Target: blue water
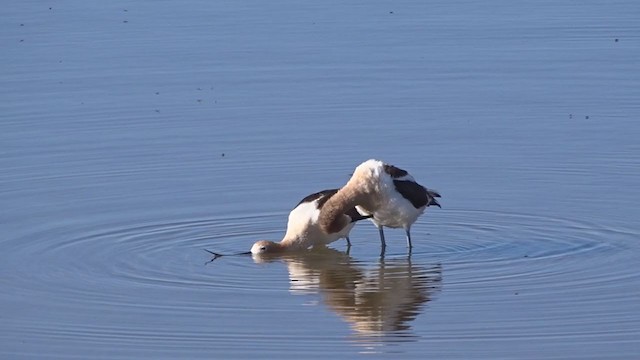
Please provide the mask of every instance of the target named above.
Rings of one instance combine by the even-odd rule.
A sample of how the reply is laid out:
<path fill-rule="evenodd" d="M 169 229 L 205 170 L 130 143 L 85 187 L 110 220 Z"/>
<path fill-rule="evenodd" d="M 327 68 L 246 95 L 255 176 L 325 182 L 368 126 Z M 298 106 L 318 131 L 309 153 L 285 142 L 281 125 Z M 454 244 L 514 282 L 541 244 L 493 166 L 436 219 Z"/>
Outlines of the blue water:
<path fill-rule="evenodd" d="M 379 353 L 400 358 L 630 359 L 640 354 L 640 277 L 638 212 L 640 173 L 640 71 L 640 5 L 633 1 L 463 2 L 328 2 L 309 4 L 291 1 L 86 2 L 70 0 L 53 3 L 23 1 L 5 7 L 0 25 L 0 255 L 0 357 L 13 359 L 96 358 L 328 358 L 359 358 Z M 409 170 L 418 181 L 441 192 L 443 208 L 428 211 L 412 228 L 414 251 L 407 255 L 403 231 L 388 229 L 386 254 L 382 258 L 376 229 L 369 223 L 358 224 L 351 235 L 352 249 L 337 241 L 328 251 L 259 262 L 247 256 L 222 258 L 210 263 L 205 248 L 223 252 L 246 251 L 256 239 L 281 239 L 289 210 L 308 193 L 343 185 L 359 162 L 376 157 Z"/>

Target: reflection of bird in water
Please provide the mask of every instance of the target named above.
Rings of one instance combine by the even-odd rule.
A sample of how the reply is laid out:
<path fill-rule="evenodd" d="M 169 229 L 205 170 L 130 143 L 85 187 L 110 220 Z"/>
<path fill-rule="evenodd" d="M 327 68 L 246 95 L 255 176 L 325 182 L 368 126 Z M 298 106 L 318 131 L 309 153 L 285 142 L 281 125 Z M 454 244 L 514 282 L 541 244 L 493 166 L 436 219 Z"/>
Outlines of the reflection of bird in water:
<path fill-rule="evenodd" d="M 412 266 L 410 259 L 402 259 L 386 260 L 381 259 L 376 268 L 367 271 L 361 282 L 356 283 L 353 293 L 353 300 L 338 296 L 332 296 L 336 293 L 325 292 L 325 302 L 329 307 L 348 321 L 359 335 L 378 336 L 389 334 L 400 334 L 410 329 L 409 323 L 415 319 L 420 312 L 423 305 L 430 301 L 435 292 L 440 291 L 441 273 L 441 267 L 429 269 Z"/>
<path fill-rule="evenodd" d="M 348 207 L 344 207 L 342 215 L 346 220 L 344 224 L 340 227 L 328 232 L 321 230 L 317 222 L 320 211 L 326 202 L 337 193 L 338 189 L 331 189 L 318 192 L 310 195 L 301 200 L 298 204 L 289 214 L 287 228 L 284 238 L 279 242 L 263 240 L 256 242 L 252 247 L 251 254 L 262 254 L 279 253 L 292 250 L 303 250 L 311 247 L 324 246 L 341 238 L 346 238 L 349 245 L 350 243 L 348 236 L 356 221 L 369 217 L 363 216 L 358 213 L 354 206 Z"/>
<path fill-rule="evenodd" d="M 431 300 L 434 294 L 440 290 L 441 278 L 441 269 L 439 265 L 428 268 L 413 264 L 410 257 L 399 259 L 381 259 L 372 267 L 354 260 L 345 253 L 328 248 L 321 250 L 283 256 L 279 258 L 287 265 L 291 284 L 290 291 L 294 294 L 302 294 L 319 293 L 327 307 L 347 321 L 358 335 L 369 337 L 389 336 L 409 337 L 410 322 L 417 317 L 426 303 Z"/>
<path fill-rule="evenodd" d="M 384 226 L 395 228 L 405 228 L 408 248 L 412 247 L 410 231 L 411 226 L 428 206 L 440 206 L 436 199 L 441 196 L 438 193 L 419 184 L 415 180 L 407 171 L 377 160 L 368 160 L 358 166 L 347 183 L 337 194 L 327 201 L 321 212 L 319 222 L 321 228 L 327 232 L 334 232 L 348 224 L 349 218 L 343 215 L 346 209 L 356 206 L 358 212 L 366 216 L 374 216 L 370 219 L 378 227 L 382 248 L 386 246 L 383 229 Z"/>

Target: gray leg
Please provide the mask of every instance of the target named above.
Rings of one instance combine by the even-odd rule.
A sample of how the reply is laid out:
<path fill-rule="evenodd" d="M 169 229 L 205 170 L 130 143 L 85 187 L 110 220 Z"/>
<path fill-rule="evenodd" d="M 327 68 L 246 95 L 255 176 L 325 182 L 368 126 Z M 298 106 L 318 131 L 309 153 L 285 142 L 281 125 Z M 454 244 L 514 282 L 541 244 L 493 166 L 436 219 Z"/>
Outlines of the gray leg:
<path fill-rule="evenodd" d="M 407 242 L 407 246 L 410 250 L 412 248 L 412 244 L 410 232 L 410 228 L 407 228 L 406 231 Z"/>
<path fill-rule="evenodd" d="M 345 237 L 347 242 L 347 247 L 351 247 L 351 243 L 349 237 L 347 236 Z"/>
<path fill-rule="evenodd" d="M 381 242 L 382 249 L 386 247 L 386 244 L 383 230 L 383 226 L 381 224 L 378 228 Z"/>

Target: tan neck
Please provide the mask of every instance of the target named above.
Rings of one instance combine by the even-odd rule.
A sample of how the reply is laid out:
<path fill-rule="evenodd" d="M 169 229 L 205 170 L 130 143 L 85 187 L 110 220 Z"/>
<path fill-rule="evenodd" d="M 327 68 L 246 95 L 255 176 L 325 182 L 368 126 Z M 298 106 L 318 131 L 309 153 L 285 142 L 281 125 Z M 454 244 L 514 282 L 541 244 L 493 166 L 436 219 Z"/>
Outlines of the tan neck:
<path fill-rule="evenodd" d="M 348 225 L 351 220 L 345 213 L 349 209 L 367 202 L 366 194 L 362 193 L 358 187 L 353 187 L 348 185 L 341 189 L 325 203 L 320 212 L 318 221 L 321 229 L 327 233 L 334 233 L 338 232 Z"/>

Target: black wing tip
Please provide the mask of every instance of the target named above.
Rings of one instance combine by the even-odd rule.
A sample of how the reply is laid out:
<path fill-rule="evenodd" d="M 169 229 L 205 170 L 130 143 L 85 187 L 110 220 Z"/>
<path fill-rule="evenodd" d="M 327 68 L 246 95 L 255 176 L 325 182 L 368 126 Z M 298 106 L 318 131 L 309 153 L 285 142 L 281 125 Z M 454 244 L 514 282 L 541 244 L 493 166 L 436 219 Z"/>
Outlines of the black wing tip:
<path fill-rule="evenodd" d="M 373 215 L 360 215 L 356 216 L 350 215 L 349 216 L 351 219 L 351 223 L 352 223 L 363 220 L 373 218 Z"/>

